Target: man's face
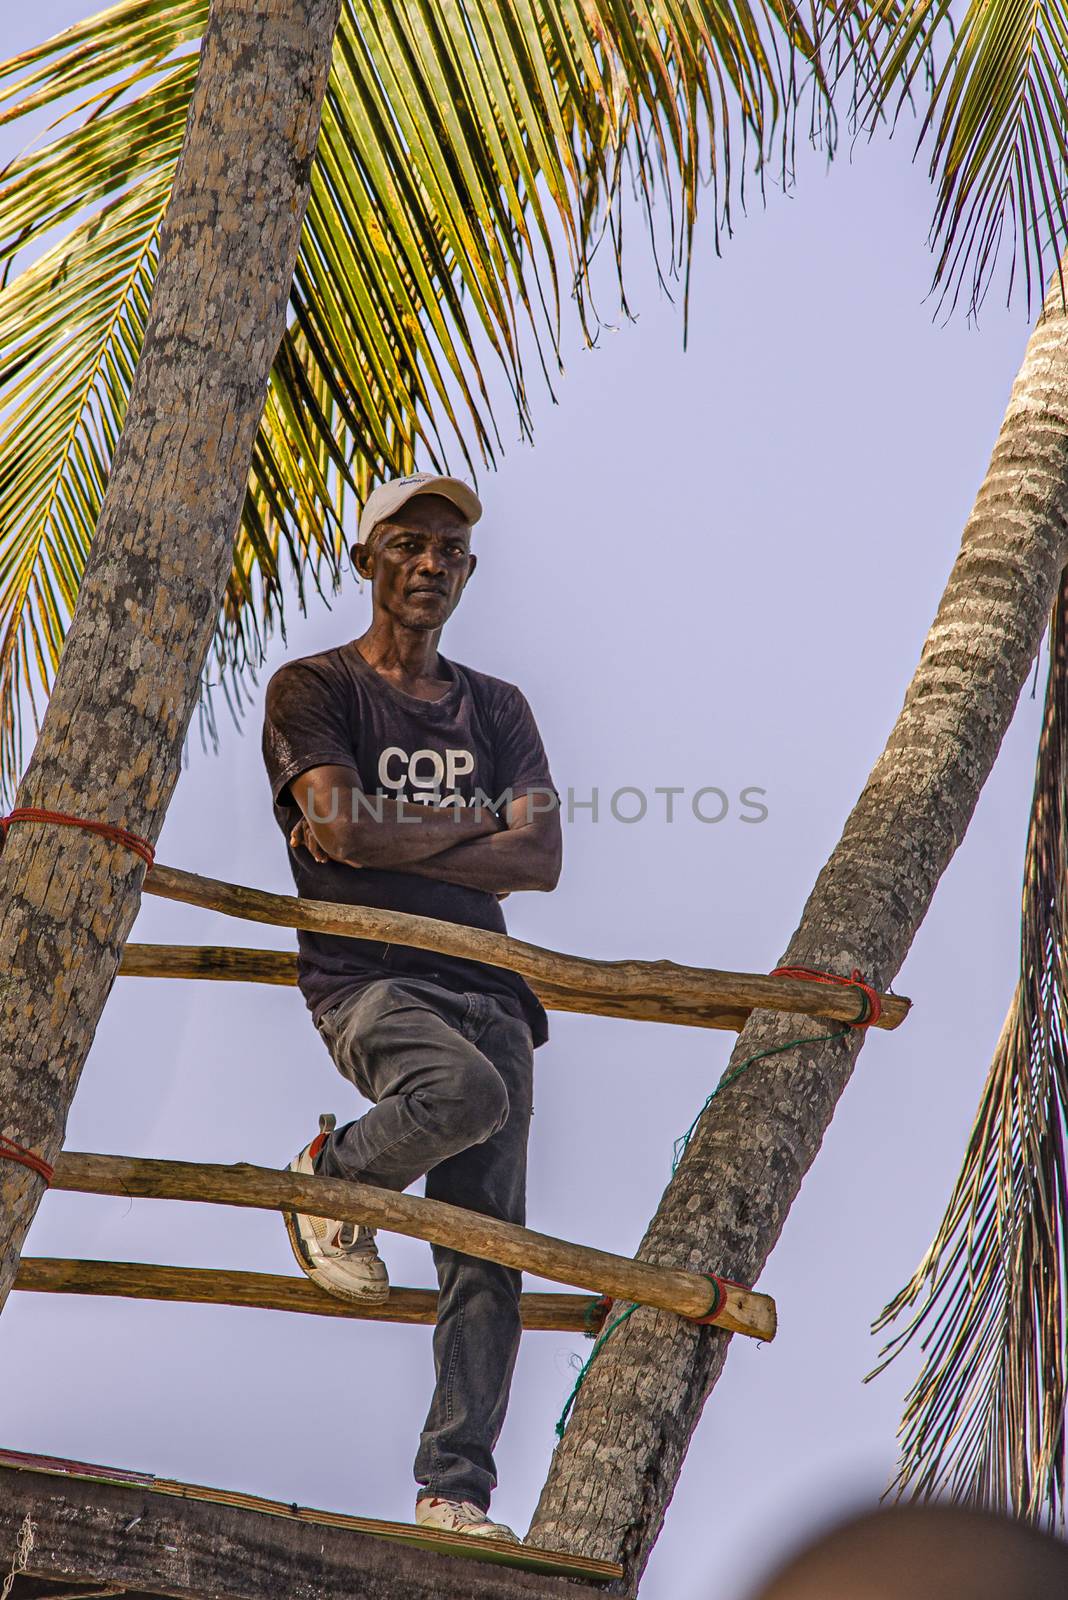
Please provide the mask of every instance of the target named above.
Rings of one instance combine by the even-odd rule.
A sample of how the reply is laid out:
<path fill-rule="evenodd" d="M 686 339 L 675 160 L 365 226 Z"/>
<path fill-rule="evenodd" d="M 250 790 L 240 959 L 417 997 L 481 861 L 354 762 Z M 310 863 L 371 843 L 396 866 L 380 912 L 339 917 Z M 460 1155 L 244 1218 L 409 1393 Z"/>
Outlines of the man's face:
<path fill-rule="evenodd" d="M 354 556 L 358 572 L 372 580 L 374 611 L 385 611 L 404 627 L 419 630 L 439 630 L 454 610 L 477 559 L 470 551 L 470 527 L 454 504 L 437 495 L 422 495 L 411 500 L 389 520 L 378 523 L 367 546 L 355 547 Z"/>

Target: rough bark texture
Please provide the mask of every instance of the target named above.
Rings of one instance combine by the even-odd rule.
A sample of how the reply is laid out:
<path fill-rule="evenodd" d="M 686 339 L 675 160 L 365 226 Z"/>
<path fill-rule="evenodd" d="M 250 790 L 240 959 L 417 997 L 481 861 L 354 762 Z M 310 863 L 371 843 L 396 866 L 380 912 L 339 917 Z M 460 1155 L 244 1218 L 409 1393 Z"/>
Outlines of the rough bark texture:
<path fill-rule="evenodd" d="M 988 472 L 964 532 L 962 546 L 899 717 L 807 905 L 783 961 L 845 972 L 856 966 L 881 989 L 898 971 L 944 871 L 966 829 L 1038 648 L 1068 549 L 1068 323 L 1056 278 L 1017 378 Z M 640 1309 L 610 1339 L 586 1379 L 544 1489 L 531 1530 L 535 1542 L 625 1562 L 624 1592 L 635 1588 L 663 1519 L 694 1427 L 725 1360 L 729 1336 L 656 1312 Z M 760 1062 L 723 1092 L 703 1119 L 639 1249 L 644 1259 L 754 1282 L 776 1240 L 852 1070 L 863 1036 L 855 1032 L 839 1042 L 799 1048 Z M 826 1025 L 756 1012 L 739 1037 L 728 1071 L 748 1056 L 797 1036 L 825 1033 Z"/>
<path fill-rule="evenodd" d="M 272 360 L 280 339 L 308 190 L 340 0 L 214 0 L 204 41 L 200 71 L 162 240 L 159 273 L 127 418 L 48 712 L 17 802 L 118 823 L 155 841 L 180 769 L 181 750 L 224 589 Z M 70 1102 L 139 902 L 144 867 L 132 853 L 82 831 L 22 823 L 11 829 L 0 865 L 0 1132 L 53 1160 L 61 1145 Z M 21 1244 L 41 1196 L 43 1182 L 24 1168 L 2 1160 L 0 1167 L 0 1306 L 14 1276 Z"/>

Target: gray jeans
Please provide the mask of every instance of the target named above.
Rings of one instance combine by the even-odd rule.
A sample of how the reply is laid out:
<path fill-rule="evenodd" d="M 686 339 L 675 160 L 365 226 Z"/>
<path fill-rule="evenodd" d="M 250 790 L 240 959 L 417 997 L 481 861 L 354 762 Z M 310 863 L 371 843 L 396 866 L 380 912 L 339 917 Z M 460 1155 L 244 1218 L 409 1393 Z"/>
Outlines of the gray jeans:
<path fill-rule="evenodd" d="M 361 1118 L 337 1129 L 325 1145 L 316 1167 L 324 1175 L 351 1178 L 399 1191 L 426 1173 L 426 1196 L 516 1223 L 524 1224 L 527 1138 L 532 1107 L 532 1038 L 518 1002 L 483 993 L 455 992 L 425 979 L 401 977 L 376 980 L 323 1014 L 317 1026 L 337 1067 L 375 1106 Z M 414 1466 L 420 1494 L 469 1501 L 486 1510 L 496 1481 L 493 1452 L 503 1423 L 520 1336 L 520 1273 L 436 1245 L 433 1249 L 439 1284 L 438 1318 L 433 1341 L 436 1385 Z"/>

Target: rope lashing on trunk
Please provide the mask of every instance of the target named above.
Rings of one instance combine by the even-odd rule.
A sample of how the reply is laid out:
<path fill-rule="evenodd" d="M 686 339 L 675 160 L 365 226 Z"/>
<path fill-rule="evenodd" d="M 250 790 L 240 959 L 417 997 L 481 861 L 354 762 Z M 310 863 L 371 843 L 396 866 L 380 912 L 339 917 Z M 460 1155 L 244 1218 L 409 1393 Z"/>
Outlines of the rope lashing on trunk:
<path fill-rule="evenodd" d="M 588 1359 L 578 1374 L 574 1385 L 556 1425 L 557 1436 L 562 1438 L 568 1417 L 588 1373 L 601 1349 L 617 1328 L 621 1325 L 638 1309 L 637 1304 L 633 1304 L 601 1332 Z M 703 1316 L 688 1319 L 699 1325 L 712 1323 L 722 1310 L 726 1300 L 728 1287 L 743 1288 L 748 1287 L 712 1273 L 703 1273 L 716 1289 L 716 1298 L 713 1304 Z M 603 1315 L 611 1303 L 606 1296 L 593 1298 L 587 1312 L 587 1321 L 591 1323 L 598 1314 Z M 591 1330 L 587 1336 L 593 1337 Z"/>
<path fill-rule="evenodd" d="M 702 1274 L 711 1281 L 717 1290 L 717 1300 L 704 1316 L 687 1319 L 699 1325 L 712 1325 L 719 1316 L 726 1302 L 728 1288 L 734 1288 L 750 1292 L 749 1286 L 741 1284 L 735 1280 L 728 1279 L 712 1273 Z"/>
<path fill-rule="evenodd" d="M 828 984 L 834 984 L 856 988 L 861 991 L 864 1004 L 857 1018 L 848 1023 L 853 1027 L 868 1027 L 877 1022 L 882 1014 L 882 1004 L 878 991 L 865 981 L 858 970 L 854 969 L 849 978 L 816 969 L 783 966 L 774 969 L 769 975 Z"/>
<path fill-rule="evenodd" d="M 137 834 L 120 826 L 43 808 L 25 807 L 16 809 L 0 819 L 0 851 L 2 851 L 8 829 L 14 824 L 20 822 L 37 822 L 76 827 L 105 838 L 130 850 L 141 858 L 150 869 L 154 863 L 154 848 L 148 840 Z"/>
<path fill-rule="evenodd" d="M 0 1134 L 0 1159 L 23 1165 L 41 1176 L 47 1185 L 51 1185 L 54 1177 L 54 1168 L 40 1155 L 28 1148 Z"/>
<path fill-rule="evenodd" d="M 578 1371 L 574 1383 L 555 1426 L 555 1431 L 558 1438 L 563 1438 L 569 1416 L 576 1402 L 582 1387 L 594 1362 L 611 1336 L 638 1308 L 637 1304 L 632 1304 L 618 1317 L 613 1320 L 597 1338 L 589 1356 Z M 600 1298 L 594 1304 L 600 1304 Z"/>
<path fill-rule="evenodd" d="M 606 1295 L 595 1296 L 590 1300 L 585 1310 L 583 1319 L 584 1325 L 583 1329 L 585 1337 L 595 1339 L 612 1304 L 611 1298 Z"/>
<path fill-rule="evenodd" d="M 870 1027 L 882 1013 L 878 992 L 867 983 L 856 968 L 849 978 L 812 969 L 781 967 L 769 975 L 801 978 L 816 982 L 850 985 L 861 991 L 864 1007 L 856 1019 L 829 1033 L 811 1038 L 799 1036 L 746 1058 L 713 1089 L 686 1132 L 674 1142 L 672 1174 L 676 1171 L 702 1118 L 718 1095 L 756 1062 L 785 1052 L 800 1045 L 827 1042 L 844 1037 L 853 1029 Z M 557 1438 L 562 1438 L 571 1412 L 592 1365 L 612 1335 L 639 1307 L 633 1303 L 606 1327 L 597 1338 L 589 1357 L 579 1370 L 556 1425 Z M 705 1273 L 717 1288 L 717 1300 L 712 1308 L 700 1318 L 687 1318 L 698 1325 L 707 1324 L 721 1311 L 727 1284 L 741 1288 L 748 1287 L 710 1273 Z M 587 1313 L 590 1338 L 597 1317 L 606 1315 L 609 1303 L 603 1295 L 591 1300 Z"/>
<path fill-rule="evenodd" d="M 859 1023 L 847 1024 L 831 1033 L 809 1039 L 803 1036 L 791 1039 L 782 1044 L 761 1052 L 741 1062 L 737 1068 L 726 1076 L 708 1097 L 686 1132 L 676 1140 L 673 1149 L 672 1175 L 676 1172 L 698 1125 L 715 1098 L 727 1087 L 738 1079 L 754 1062 L 783 1053 L 799 1045 L 830 1041 L 845 1036 L 852 1028 L 866 1025 Z"/>

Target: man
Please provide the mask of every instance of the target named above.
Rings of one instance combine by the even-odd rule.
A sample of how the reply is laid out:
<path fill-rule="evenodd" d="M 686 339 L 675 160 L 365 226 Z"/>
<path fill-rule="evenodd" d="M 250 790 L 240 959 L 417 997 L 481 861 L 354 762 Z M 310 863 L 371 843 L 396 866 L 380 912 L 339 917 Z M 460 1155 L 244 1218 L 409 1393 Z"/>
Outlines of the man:
<path fill-rule="evenodd" d="M 527 702 L 515 686 L 445 659 L 438 650 L 442 630 L 477 565 L 469 543 L 482 509 L 474 491 L 457 479 L 420 474 L 383 484 L 367 500 L 352 553 L 358 572 L 372 583 L 372 619 L 367 631 L 347 645 L 283 665 L 267 686 L 264 755 L 298 893 L 309 898 L 410 912 L 477 928 L 505 931 L 500 899 L 516 889 L 554 889 L 562 861 L 559 810 L 541 738 Z M 393 944 L 299 933 L 299 982 L 313 1020 L 340 1072 L 374 1105 L 365 1115 L 338 1128 L 324 1116 L 320 1133 L 289 1165 L 296 1172 L 350 1178 L 400 1191 L 426 1173 L 427 1196 L 521 1224 L 525 1219 L 526 1145 L 532 1098 L 532 1050 L 548 1036 L 545 1013 L 525 981 L 507 970 Z M 520 1273 L 435 1246 L 440 1298 L 434 1344 L 436 1386 L 415 1462 L 417 1523 L 480 1536 L 517 1537 L 486 1515 L 496 1478 L 492 1453 L 502 1426 L 519 1339 Z M 286 1222 L 301 1270 L 329 1292 L 350 1300 L 379 1303 L 389 1291 L 373 1230 L 297 1214 Z"/>

